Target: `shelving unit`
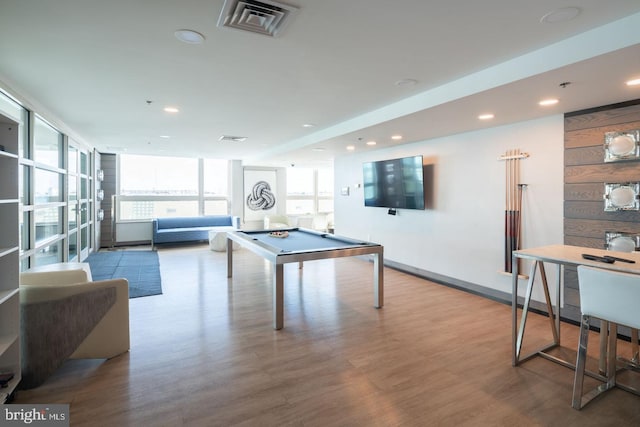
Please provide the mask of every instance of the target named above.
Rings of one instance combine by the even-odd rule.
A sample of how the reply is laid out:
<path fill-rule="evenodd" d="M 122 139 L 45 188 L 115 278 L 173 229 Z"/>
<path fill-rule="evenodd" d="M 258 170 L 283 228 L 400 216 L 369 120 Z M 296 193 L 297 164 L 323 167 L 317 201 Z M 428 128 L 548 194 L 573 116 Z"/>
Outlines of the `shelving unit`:
<path fill-rule="evenodd" d="M 0 403 L 5 403 L 11 396 L 20 381 L 20 335 L 19 292 L 19 216 L 18 179 L 19 175 L 18 154 L 18 124 L 0 114 L 0 184 L 0 250 L 0 373 L 12 372 L 14 377 L 5 388 L 0 388 Z"/>

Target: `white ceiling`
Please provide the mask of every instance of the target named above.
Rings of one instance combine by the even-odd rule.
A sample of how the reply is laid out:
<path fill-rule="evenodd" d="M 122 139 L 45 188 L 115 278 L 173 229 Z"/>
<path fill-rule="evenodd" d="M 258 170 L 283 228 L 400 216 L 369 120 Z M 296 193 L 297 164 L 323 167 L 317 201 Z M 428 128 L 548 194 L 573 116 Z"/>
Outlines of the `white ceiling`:
<path fill-rule="evenodd" d="M 476 0 L 286 0 L 300 10 L 280 36 L 273 38 L 216 26 L 224 0 L 0 0 L 0 82 L 31 107 L 44 113 L 56 126 L 102 151 L 242 159 L 251 164 L 321 164 L 346 153 L 345 145 L 356 145 L 356 152 L 390 146 L 392 134 L 402 134 L 404 143 L 640 98 L 640 88 L 627 88 L 623 82 L 640 74 L 640 0 Z M 540 23 L 545 14 L 566 6 L 579 6 L 581 13 L 568 22 Z M 202 33 L 206 39 L 200 46 L 182 43 L 174 37 L 175 30 L 187 28 Z M 560 104 L 542 110 L 536 102 L 547 96 L 558 96 Z M 247 136 L 246 142 L 219 142 L 220 135 Z M 476 115 L 489 111 L 497 115 L 492 122 L 479 122 Z M 395 85 L 401 79 L 416 79 L 416 85 Z M 179 114 L 164 113 L 164 106 L 179 107 Z M 364 145 L 369 140 L 377 141 L 375 148 Z M 572 82 L 564 89 L 558 84 Z"/>

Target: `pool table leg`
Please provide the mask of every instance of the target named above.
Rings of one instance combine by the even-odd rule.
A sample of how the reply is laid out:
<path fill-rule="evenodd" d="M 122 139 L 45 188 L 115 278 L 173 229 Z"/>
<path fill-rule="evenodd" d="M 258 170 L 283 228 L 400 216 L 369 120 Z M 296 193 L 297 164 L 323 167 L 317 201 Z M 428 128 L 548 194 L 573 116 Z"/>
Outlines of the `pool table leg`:
<path fill-rule="evenodd" d="M 273 300 L 274 317 L 273 318 L 274 325 L 274 329 L 278 330 L 283 328 L 283 289 L 284 273 L 283 275 L 284 264 L 275 264 L 274 271 L 274 276 L 273 281 L 274 285 Z"/>
<path fill-rule="evenodd" d="M 227 238 L 227 277 L 231 279 L 233 272 L 233 242 L 232 240 Z"/>
<path fill-rule="evenodd" d="M 384 303 L 384 278 L 383 267 L 384 269 L 383 254 L 379 253 L 374 255 L 374 307 L 379 308 L 383 307 Z"/>

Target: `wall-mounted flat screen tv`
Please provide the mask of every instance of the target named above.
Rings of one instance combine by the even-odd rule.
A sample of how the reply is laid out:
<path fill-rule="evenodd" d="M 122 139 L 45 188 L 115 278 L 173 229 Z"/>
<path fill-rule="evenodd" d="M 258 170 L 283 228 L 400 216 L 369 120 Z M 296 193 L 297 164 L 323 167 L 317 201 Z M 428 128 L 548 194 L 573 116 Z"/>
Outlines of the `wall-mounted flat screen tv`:
<path fill-rule="evenodd" d="M 404 209 L 425 209 L 424 179 L 423 172 L 423 160 L 422 155 L 371 162 L 363 164 L 364 206 L 382 207 Z"/>

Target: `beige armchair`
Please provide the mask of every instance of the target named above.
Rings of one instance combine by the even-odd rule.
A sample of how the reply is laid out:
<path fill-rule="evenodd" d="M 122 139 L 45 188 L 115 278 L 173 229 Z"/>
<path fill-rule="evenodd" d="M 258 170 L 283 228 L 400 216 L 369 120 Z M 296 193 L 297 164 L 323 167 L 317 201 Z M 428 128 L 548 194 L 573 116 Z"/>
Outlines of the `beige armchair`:
<path fill-rule="evenodd" d="M 129 324 L 129 301 L 128 282 L 125 278 L 92 282 L 90 270 L 85 264 L 78 264 L 77 268 L 59 268 L 54 271 L 28 271 L 20 274 L 21 343 L 22 349 L 22 388 L 31 388 L 39 385 L 68 359 L 95 358 L 111 358 L 128 351 L 130 347 Z"/>

